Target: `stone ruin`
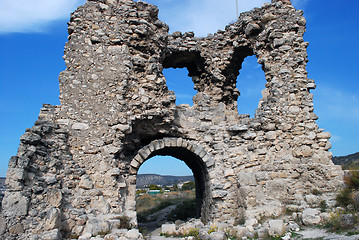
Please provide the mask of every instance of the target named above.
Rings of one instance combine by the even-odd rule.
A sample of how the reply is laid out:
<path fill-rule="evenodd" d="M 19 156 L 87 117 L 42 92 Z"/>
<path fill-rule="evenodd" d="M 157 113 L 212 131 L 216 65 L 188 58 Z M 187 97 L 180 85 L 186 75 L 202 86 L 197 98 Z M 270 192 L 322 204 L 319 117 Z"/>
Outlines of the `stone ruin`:
<path fill-rule="evenodd" d="M 167 25 L 158 19 L 158 7 L 141 1 L 123 0 L 89 0 L 72 14 L 68 29 L 69 35 L 64 57 L 67 69 L 59 75 L 61 106 L 44 105 L 34 126 L 22 135 L 17 155 L 10 159 L 6 182 L 8 188 L 3 201 L 0 222 L 1 239 L 70 239 L 76 236 L 96 236 L 100 230 L 109 232 L 127 221 L 133 228 L 137 225 L 135 203 L 136 175 L 141 164 L 154 155 L 169 155 L 184 161 L 193 172 L 196 186 L 197 215 L 204 222 L 222 222 L 235 225 L 246 219 L 281 218 L 288 209 L 300 215 L 303 210 L 314 207 L 321 199 L 332 205 L 336 191 L 341 186 L 343 174 L 340 168 L 332 163 L 330 135 L 318 127 L 313 109 L 313 96 L 309 91 L 317 86 L 307 76 L 306 68 L 308 43 L 303 40 L 306 22 L 301 11 L 297 10 L 287 1 L 274 1 L 240 15 L 238 21 L 215 33 L 199 39 L 191 32 L 169 34 Z M 243 59 L 255 55 L 264 72 L 267 81 L 254 118 L 238 114 L 236 81 Z M 161 71 L 165 68 L 187 68 L 198 94 L 193 97 L 193 106 L 175 104 L 176 95 L 167 89 L 165 77 Z M 320 196 L 311 195 L 313 191 L 322 192 Z"/>

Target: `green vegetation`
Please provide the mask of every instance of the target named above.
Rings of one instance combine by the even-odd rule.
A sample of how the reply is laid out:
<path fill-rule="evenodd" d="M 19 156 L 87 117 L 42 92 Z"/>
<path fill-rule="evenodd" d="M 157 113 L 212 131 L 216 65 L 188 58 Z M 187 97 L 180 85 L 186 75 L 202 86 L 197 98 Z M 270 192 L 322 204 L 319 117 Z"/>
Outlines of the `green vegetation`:
<path fill-rule="evenodd" d="M 186 220 L 190 218 L 195 218 L 196 216 L 196 199 L 194 198 L 186 198 L 188 199 L 184 199 L 182 203 L 178 204 L 173 212 L 168 215 L 168 219 L 172 221 L 174 221 L 178 219 L 181 220 Z"/>
<path fill-rule="evenodd" d="M 199 229 L 197 228 L 191 228 L 193 229 L 189 229 L 189 230 L 187 233 L 183 234 L 169 234 L 163 233 L 159 234 L 162 236 L 169 237 L 190 237 L 190 236 L 194 237 L 195 240 L 201 240 L 201 238 L 199 236 Z"/>
<path fill-rule="evenodd" d="M 159 186 L 155 184 L 151 184 L 149 187 L 149 190 L 161 190 L 163 189 Z"/>
<path fill-rule="evenodd" d="M 332 231 L 338 232 L 347 231 L 353 228 L 358 221 L 359 201 L 358 202 L 359 192 L 359 172 L 358 167 L 354 168 L 351 168 L 348 174 L 344 177 L 345 187 L 337 194 L 336 199 L 336 205 L 343 209 L 330 213 L 329 221 L 324 225 Z M 325 211 L 327 207 L 324 203 L 319 204 L 320 209 Z"/>
<path fill-rule="evenodd" d="M 136 203 L 137 214 L 137 218 L 139 222 L 147 222 L 151 220 L 147 218 L 147 217 L 151 215 L 156 212 L 157 212 L 171 205 L 174 205 L 175 203 L 176 202 L 171 199 L 163 199 L 162 196 L 151 196 L 147 194 L 145 194 L 137 198 Z"/>
<path fill-rule="evenodd" d="M 176 205 L 175 209 L 168 214 L 167 219 L 173 221 L 180 219 L 183 220 L 190 218 L 196 217 L 196 209 L 195 190 L 186 191 L 162 193 L 154 195 L 144 194 L 137 197 L 136 202 L 137 218 L 140 223 L 144 223 L 153 221 L 156 219 L 151 219 L 150 216 L 163 209 L 167 207 L 172 205 Z"/>
<path fill-rule="evenodd" d="M 355 169 L 353 169 L 344 177 L 344 181 L 346 185 L 340 192 L 337 196 L 336 199 L 337 205 L 345 208 L 346 211 L 353 212 L 358 212 L 359 208 L 359 202 L 354 199 L 359 195 L 359 171 L 356 167 Z"/>
<path fill-rule="evenodd" d="M 326 212 L 326 211 L 328 207 L 328 206 L 325 200 L 323 200 L 319 203 L 319 207 L 321 212 Z"/>
<path fill-rule="evenodd" d="M 181 189 L 183 190 L 181 191 L 191 190 L 195 189 L 195 183 L 193 181 L 189 181 L 191 182 L 184 183 Z"/>
<path fill-rule="evenodd" d="M 317 189 L 313 189 L 312 192 L 313 195 L 320 195 L 323 193 Z"/>

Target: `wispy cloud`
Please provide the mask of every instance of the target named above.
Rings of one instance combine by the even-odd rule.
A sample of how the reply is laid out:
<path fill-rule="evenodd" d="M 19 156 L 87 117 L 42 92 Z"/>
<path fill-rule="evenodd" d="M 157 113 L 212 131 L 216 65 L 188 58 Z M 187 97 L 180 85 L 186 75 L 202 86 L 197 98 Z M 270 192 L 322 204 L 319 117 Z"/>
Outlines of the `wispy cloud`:
<path fill-rule="evenodd" d="M 210 33 L 215 33 L 217 30 L 222 29 L 231 22 L 236 20 L 236 0 L 224 0 L 220 1 L 216 0 L 196 0 L 198 1 L 187 0 L 181 1 L 181 5 L 173 5 L 174 0 L 163 3 L 158 0 L 149 0 L 147 1 L 160 7 L 160 16 L 170 27 L 171 32 L 176 31 L 186 32 L 187 31 L 193 31 L 199 36 L 205 36 Z M 261 6 L 266 2 L 270 2 L 270 0 L 253 0 L 249 1 L 238 1 L 238 5 L 239 13 Z"/>
<path fill-rule="evenodd" d="M 205 36 L 210 33 L 215 33 L 217 30 L 222 29 L 228 24 L 236 20 L 236 0 L 199 0 L 195 1 L 191 0 L 147 0 L 147 2 L 157 5 L 160 9 L 160 17 L 171 27 L 171 32 L 176 31 L 193 31 L 199 36 Z M 43 32 L 52 21 L 63 19 L 65 20 L 69 18 L 69 14 L 78 6 L 84 3 L 86 0 L 27 0 L 0 0 L 0 33 L 25 32 Z M 270 2 L 270 0 L 262 0 L 238 1 L 238 9 L 239 13 L 253 9 L 255 7 L 260 7 L 266 2 Z M 309 0 L 293 0 L 294 6 L 303 9 Z"/>
<path fill-rule="evenodd" d="M 294 6 L 299 9 L 303 9 L 301 10 L 305 9 L 305 8 L 310 0 L 292 0 L 292 2 L 293 6 Z"/>
<path fill-rule="evenodd" d="M 68 19 L 71 12 L 78 6 L 84 3 L 86 0 L 58 0 L 54 1 L 46 0 L 0 0 L 0 34 L 18 32 L 43 32 L 48 24 L 56 20 L 64 19 Z"/>
<path fill-rule="evenodd" d="M 179 5 L 178 0 L 146 0 L 148 2 L 159 6 L 161 20 L 165 21 L 170 27 L 170 32 L 179 31 L 183 32 L 190 31 L 195 32 L 197 36 L 203 37 L 210 33 L 214 33 L 218 30 L 223 28 L 230 23 L 236 20 L 236 0 L 224 0 L 220 1 L 216 0 L 182 0 Z M 251 10 L 255 7 L 260 7 L 267 2 L 271 2 L 271 0 L 260 0 L 242 1 L 238 0 L 238 11 L 239 13 Z M 293 0 L 293 5 L 299 9 L 304 9 L 310 0 Z"/>
<path fill-rule="evenodd" d="M 359 92 L 356 93 L 352 91 L 348 91 L 340 89 L 336 89 L 329 87 L 321 86 L 316 93 L 315 98 L 315 102 L 316 106 L 315 106 L 319 113 L 327 119 L 334 119 L 332 120 L 338 119 L 341 121 L 352 122 L 359 118 Z"/>

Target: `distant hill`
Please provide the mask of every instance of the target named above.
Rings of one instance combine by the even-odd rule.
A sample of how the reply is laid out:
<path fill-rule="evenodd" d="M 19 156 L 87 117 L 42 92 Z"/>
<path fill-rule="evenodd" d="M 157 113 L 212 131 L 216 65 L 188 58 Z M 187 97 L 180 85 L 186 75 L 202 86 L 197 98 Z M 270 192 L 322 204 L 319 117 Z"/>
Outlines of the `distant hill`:
<path fill-rule="evenodd" d="M 333 163 L 337 165 L 346 165 L 354 163 L 355 164 L 359 164 L 359 152 L 345 156 L 333 157 Z"/>
<path fill-rule="evenodd" d="M 136 186 L 137 188 L 141 188 L 147 185 L 154 184 L 158 185 L 167 186 L 181 183 L 189 181 L 194 181 L 194 177 L 192 176 L 170 176 L 166 175 L 148 174 L 138 174 L 137 177 L 137 182 Z"/>

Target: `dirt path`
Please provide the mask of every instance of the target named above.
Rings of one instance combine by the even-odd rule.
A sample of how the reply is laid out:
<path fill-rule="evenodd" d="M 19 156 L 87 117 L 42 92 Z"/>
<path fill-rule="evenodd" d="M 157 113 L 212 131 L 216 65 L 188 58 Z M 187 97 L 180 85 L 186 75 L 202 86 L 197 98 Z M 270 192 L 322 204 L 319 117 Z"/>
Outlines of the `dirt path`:
<path fill-rule="evenodd" d="M 148 233 L 150 234 L 156 230 L 156 229 L 161 227 L 161 225 L 167 222 L 167 216 L 176 208 L 178 204 L 174 204 L 176 205 L 171 205 L 163 209 L 148 216 L 147 218 L 149 221 L 150 222 L 143 223 L 139 223 L 140 228 L 144 228 L 147 229 Z M 159 235 L 161 233 L 158 233 L 158 237 Z"/>

